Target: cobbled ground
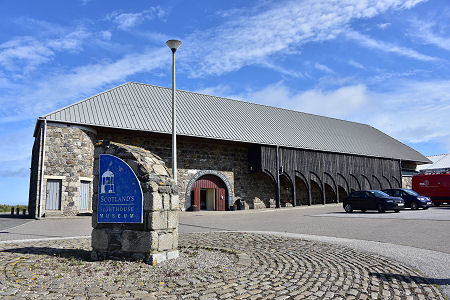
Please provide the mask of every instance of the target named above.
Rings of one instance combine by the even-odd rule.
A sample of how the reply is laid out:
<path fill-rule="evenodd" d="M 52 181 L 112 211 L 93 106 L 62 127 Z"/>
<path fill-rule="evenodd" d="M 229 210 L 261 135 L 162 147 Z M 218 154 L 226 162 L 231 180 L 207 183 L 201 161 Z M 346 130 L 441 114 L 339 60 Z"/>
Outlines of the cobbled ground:
<path fill-rule="evenodd" d="M 79 239 L 0 245 L 0 298 L 31 299 L 186 299 L 444 299 L 438 288 L 416 271 L 397 262 L 376 255 L 324 243 L 259 234 L 221 232 L 217 233 L 201 233 L 180 235 L 180 258 L 153 266 L 138 262 L 114 260 L 90 261 L 90 239 Z"/>

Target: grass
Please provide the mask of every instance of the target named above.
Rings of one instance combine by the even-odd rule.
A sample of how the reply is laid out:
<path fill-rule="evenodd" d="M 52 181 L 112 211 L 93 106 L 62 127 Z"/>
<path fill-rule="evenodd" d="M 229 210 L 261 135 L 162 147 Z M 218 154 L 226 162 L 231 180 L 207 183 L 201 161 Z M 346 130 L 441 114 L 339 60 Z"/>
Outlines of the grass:
<path fill-rule="evenodd" d="M 21 213 L 23 209 L 27 209 L 28 211 L 28 206 L 26 205 L 15 205 L 13 206 L 4 204 L 0 204 L 0 212 L 11 212 L 11 208 L 19 208 Z"/>

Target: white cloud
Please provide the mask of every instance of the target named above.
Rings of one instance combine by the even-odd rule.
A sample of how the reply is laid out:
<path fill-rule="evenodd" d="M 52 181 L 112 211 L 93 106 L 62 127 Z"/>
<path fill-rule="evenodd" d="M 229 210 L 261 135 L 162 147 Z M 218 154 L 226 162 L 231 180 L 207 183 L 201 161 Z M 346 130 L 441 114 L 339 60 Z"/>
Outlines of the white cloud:
<path fill-rule="evenodd" d="M 422 54 L 414 50 L 378 40 L 373 39 L 367 36 L 361 34 L 355 31 L 349 31 L 344 35 L 348 38 L 357 42 L 361 45 L 365 47 L 378 50 L 384 52 L 393 53 L 423 61 L 435 61 L 439 59 L 437 58 Z"/>
<path fill-rule="evenodd" d="M 315 63 L 314 67 L 319 70 L 329 73 L 334 73 L 334 71 L 328 67 L 324 65 L 319 63 Z"/>
<path fill-rule="evenodd" d="M 396 81 L 387 87 L 385 92 L 376 92 L 363 84 L 349 85 L 334 89 L 315 88 L 303 91 L 294 91 L 281 82 L 270 85 L 260 90 L 251 91 L 235 96 L 230 97 L 267 105 L 290 109 L 314 114 L 348 120 L 368 124 L 406 143 L 414 143 L 434 141 L 439 143 L 450 152 L 450 135 L 448 129 L 450 125 L 448 119 L 450 115 L 450 81 L 433 81 L 423 82 L 411 80 Z M 227 89 L 225 93 L 232 94 Z M 208 91 L 217 91 L 213 88 Z"/>
<path fill-rule="evenodd" d="M 307 1 L 288 1 L 281 3 L 277 2 L 264 10 L 257 13 L 252 12 L 238 16 L 222 25 L 212 29 L 195 33 L 185 39 L 186 51 L 180 51 L 180 56 L 185 55 L 189 62 L 196 61 L 195 68 L 190 68 L 191 76 L 196 77 L 211 74 L 220 74 L 233 71 L 249 65 L 264 61 L 275 55 L 279 58 L 289 54 L 298 53 L 303 44 L 310 42 L 324 41 L 332 39 L 346 31 L 352 20 L 356 19 L 373 17 L 390 9 L 408 9 L 422 1 L 380 0 L 361 1 L 357 0 L 309 0 Z M 410 50 L 387 44 L 392 52 L 426 60 L 434 59 Z M 373 43 L 370 39 L 364 42 L 374 48 L 379 48 L 381 43 Z"/>
<path fill-rule="evenodd" d="M 434 22 L 427 22 L 423 21 L 415 20 L 414 25 L 414 30 L 411 34 L 421 39 L 424 43 L 433 45 L 440 48 L 450 51 L 450 38 L 448 37 L 450 33 L 450 27 L 446 30 L 442 29 L 440 30 L 444 32 L 437 33 L 439 26 Z"/>
<path fill-rule="evenodd" d="M 349 64 L 354 67 L 364 70 L 366 70 L 366 67 L 363 65 L 357 62 L 352 59 L 351 58 L 348 62 L 348 64 Z"/>
<path fill-rule="evenodd" d="M 168 63 L 166 48 L 157 49 L 150 49 L 141 53 L 131 53 L 113 62 L 102 62 L 76 68 L 67 73 L 50 76 L 33 84 L 25 83 L 18 90 L 16 84 L 15 89 L 10 89 L 8 93 L 4 93 L 0 98 L 0 123 L 22 120 L 29 118 L 34 118 L 52 110 L 65 104 L 69 101 L 90 95 L 99 89 L 113 83 L 123 82 L 129 76 L 141 72 L 148 72 L 159 68 Z"/>
<path fill-rule="evenodd" d="M 128 30 L 141 24 L 147 20 L 151 20 L 155 18 L 162 18 L 166 13 L 161 7 L 157 6 L 140 12 L 132 13 L 126 13 L 114 12 L 108 15 L 107 18 L 117 24 L 117 28 L 121 30 Z"/>
<path fill-rule="evenodd" d="M 392 24 L 388 22 L 386 23 L 378 24 L 377 27 L 381 29 L 385 29 L 391 25 Z"/>
<path fill-rule="evenodd" d="M 26 73 L 34 69 L 38 66 L 49 61 L 55 56 L 57 52 L 66 51 L 79 51 L 81 48 L 83 40 L 87 38 L 90 34 L 81 29 L 80 29 L 64 35 L 64 37 L 52 38 L 41 40 L 29 36 L 17 37 L 9 41 L 0 44 L 0 67 L 2 67 L 8 71 L 22 71 L 22 73 Z"/>

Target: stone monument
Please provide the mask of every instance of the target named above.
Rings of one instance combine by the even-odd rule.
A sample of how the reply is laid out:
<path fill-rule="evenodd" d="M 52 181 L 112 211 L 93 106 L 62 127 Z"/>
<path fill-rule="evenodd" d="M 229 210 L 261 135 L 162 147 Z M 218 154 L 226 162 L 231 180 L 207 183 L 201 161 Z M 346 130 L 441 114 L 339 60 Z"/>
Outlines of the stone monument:
<path fill-rule="evenodd" d="M 94 182 L 92 226 L 92 258 L 96 260 L 108 258 L 119 258 L 143 260 L 150 264 L 155 264 L 165 260 L 178 257 L 178 222 L 179 206 L 178 189 L 176 184 L 161 158 L 142 148 L 105 141 L 98 141 L 95 146 L 94 157 Z"/>

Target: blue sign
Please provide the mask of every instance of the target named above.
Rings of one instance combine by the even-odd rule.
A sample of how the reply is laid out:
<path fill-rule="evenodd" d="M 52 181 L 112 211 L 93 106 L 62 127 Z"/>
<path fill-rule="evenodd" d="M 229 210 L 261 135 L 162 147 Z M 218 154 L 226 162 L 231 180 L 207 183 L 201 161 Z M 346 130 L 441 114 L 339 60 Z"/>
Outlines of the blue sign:
<path fill-rule="evenodd" d="M 99 184 L 98 207 L 97 219 L 98 223 L 143 223 L 143 196 L 141 187 L 138 179 L 132 169 L 122 160 L 112 155 L 101 154 L 99 168 Z"/>

